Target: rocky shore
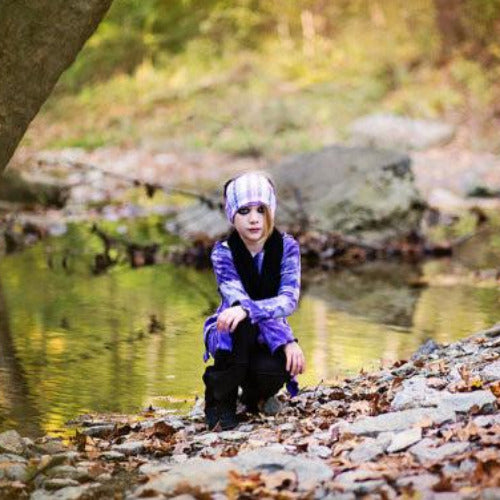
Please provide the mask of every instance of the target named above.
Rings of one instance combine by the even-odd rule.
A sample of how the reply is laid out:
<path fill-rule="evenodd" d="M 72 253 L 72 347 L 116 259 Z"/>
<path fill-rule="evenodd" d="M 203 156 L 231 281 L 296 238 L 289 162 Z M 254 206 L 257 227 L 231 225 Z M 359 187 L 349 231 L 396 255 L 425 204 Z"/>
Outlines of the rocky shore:
<path fill-rule="evenodd" d="M 76 428 L 71 443 L 48 437 L 34 440 L 23 438 L 13 430 L 0 434 L 0 498 L 63 499 L 125 498 L 176 498 L 180 499 L 267 498 L 284 499 L 341 498 L 498 499 L 500 495 L 500 323 L 490 329 L 448 346 L 427 342 L 409 359 L 372 373 L 362 373 L 337 385 L 305 389 L 293 400 L 284 397 L 284 409 L 274 417 L 259 416 L 246 419 L 233 431 L 207 432 L 203 423 L 202 401 L 198 401 L 189 416 L 179 417 L 153 407 L 136 416 L 83 416 L 71 424 Z"/>

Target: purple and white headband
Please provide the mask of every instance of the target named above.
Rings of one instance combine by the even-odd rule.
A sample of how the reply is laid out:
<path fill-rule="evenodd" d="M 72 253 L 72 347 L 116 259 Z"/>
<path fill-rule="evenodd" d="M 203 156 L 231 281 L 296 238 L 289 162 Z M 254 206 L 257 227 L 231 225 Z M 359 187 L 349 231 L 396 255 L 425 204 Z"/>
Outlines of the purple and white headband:
<path fill-rule="evenodd" d="M 243 206 L 260 203 L 266 205 L 269 209 L 273 218 L 276 210 L 276 196 L 274 188 L 269 179 L 263 175 L 255 172 L 251 172 L 237 177 L 229 182 L 226 187 L 225 194 L 225 210 L 228 220 L 233 223 L 236 212 Z"/>

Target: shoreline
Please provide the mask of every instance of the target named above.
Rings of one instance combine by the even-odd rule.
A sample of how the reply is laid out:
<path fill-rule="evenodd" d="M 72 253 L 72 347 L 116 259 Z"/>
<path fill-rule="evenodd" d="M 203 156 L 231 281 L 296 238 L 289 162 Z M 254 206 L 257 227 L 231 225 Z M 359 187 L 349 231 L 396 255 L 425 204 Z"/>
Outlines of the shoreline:
<path fill-rule="evenodd" d="M 500 328 L 500 323 L 447 346 L 428 341 L 410 359 L 397 362 L 391 368 L 357 375 L 340 384 L 304 390 L 294 399 L 283 396 L 285 407 L 276 417 L 257 416 L 242 423 L 233 431 L 207 432 L 203 422 L 202 400 L 197 402 L 190 415 L 178 417 L 156 409 L 137 415 L 114 417 L 107 415 L 85 416 L 78 420 L 80 429 L 69 446 L 59 439 L 46 437 L 33 441 L 10 430 L 0 434 L 0 497 L 5 498 L 60 499 L 121 498 L 169 498 L 182 495 L 186 498 L 237 498 L 242 496 L 276 498 L 358 498 L 366 494 L 373 498 L 500 498 Z"/>

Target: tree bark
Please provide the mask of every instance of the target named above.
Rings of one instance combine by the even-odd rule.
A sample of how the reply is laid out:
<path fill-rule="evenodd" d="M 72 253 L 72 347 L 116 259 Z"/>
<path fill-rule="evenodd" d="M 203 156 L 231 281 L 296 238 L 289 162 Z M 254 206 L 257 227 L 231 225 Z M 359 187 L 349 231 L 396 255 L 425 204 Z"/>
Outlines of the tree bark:
<path fill-rule="evenodd" d="M 0 174 L 6 166 L 31 121 L 50 94 L 59 77 L 71 64 L 87 39 L 92 35 L 113 1 L 110 0 L 1 0 L 0 6 Z"/>

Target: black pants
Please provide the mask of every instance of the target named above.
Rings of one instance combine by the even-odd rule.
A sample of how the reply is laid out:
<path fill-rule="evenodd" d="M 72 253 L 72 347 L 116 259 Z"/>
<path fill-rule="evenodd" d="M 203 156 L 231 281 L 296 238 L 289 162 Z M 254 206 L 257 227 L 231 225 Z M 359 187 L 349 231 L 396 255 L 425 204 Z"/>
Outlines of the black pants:
<path fill-rule="evenodd" d="M 206 387 L 205 394 L 206 408 L 218 405 L 222 405 L 235 410 L 238 391 L 238 386 L 243 388 L 242 402 L 251 410 L 256 410 L 259 400 L 268 398 L 278 392 L 285 382 L 289 380 L 289 375 L 286 369 L 286 357 L 281 347 L 273 355 L 267 345 L 257 342 L 258 328 L 247 319 L 240 323 L 232 334 L 233 346 L 232 351 L 217 350 L 215 354 L 214 366 L 208 366 L 202 378 Z"/>

